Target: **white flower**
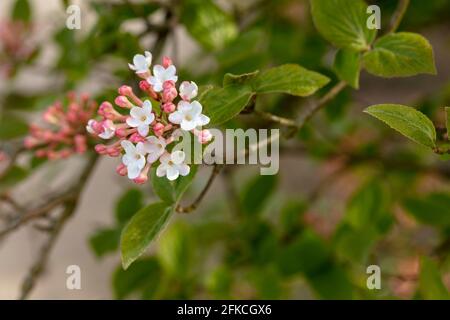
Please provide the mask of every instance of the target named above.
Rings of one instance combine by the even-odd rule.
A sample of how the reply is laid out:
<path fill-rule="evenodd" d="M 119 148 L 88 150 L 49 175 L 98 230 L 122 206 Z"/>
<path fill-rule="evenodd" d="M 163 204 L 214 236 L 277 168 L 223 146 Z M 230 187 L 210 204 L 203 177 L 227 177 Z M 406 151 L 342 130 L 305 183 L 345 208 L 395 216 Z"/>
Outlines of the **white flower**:
<path fill-rule="evenodd" d="M 182 151 L 176 151 L 171 154 L 167 153 L 163 154 L 160 159 L 161 164 L 158 167 L 156 172 L 158 177 L 168 176 L 166 177 L 172 181 L 178 179 L 179 175 L 184 176 L 188 175 L 190 171 L 190 167 L 184 163 L 185 157 L 185 153 Z"/>
<path fill-rule="evenodd" d="M 165 139 L 161 137 L 151 136 L 144 142 L 143 143 L 143 151 L 148 154 L 147 158 L 147 162 L 152 163 L 158 160 L 158 158 L 165 152 L 166 144 L 167 146 Z"/>
<path fill-rule="evenodd" d="M 190 101 L 191 100 L 197 96 L 198 92 L 198 87 L 196 83 L 192 81 L 191 82 L 185 81 L 183 82 L 182 82 L 179 88 L 181 98 L 184 100 Z"/>
<path fill-rule="evenodd" d="M 155 65 L 153 69 L 153 76 L 150 76 L 147 80 L 148 83 L 153 86 L 153 90 L 156 92 L 160 92 L 163 90 L 163 86 L 164 82 L 169 81 L 177 82 L 178 78 L 176 74 L 176 67 L 173 65 L 171 65 L 166 68 L 160 65 Z"/>
<path fill-rule="evenodd" d="M 128 175 L 128 179 L 133 179 L 137 178 L 140 174 L 146 163 L 145 156 L 145 152 L 143 149 L 143 143 L 139 142 L 136 146 L 128 140 L 123 140 L 120 145 L 125 149 L 125 154 L 122 158 L 122 163 L 127 167 Z"/>
<path fill-rule="evenodd" d="M 145 100 L 142 107 L 133 107 L 130 112 L 131 117 L 126 120 L 126 121 L 129 126 L 137 128 L 138 132 L 142 137 L 146 137 L 149 132 L 149 125 L 155 120 L 155 116 L 152 112 L 152 106 L 150 100 Z"/>
<path fill-rule="evenodd" d="M 169 115 L 169 121 L 175 124 L 180 124 L 181 128 L 186 131 L 192 130 L 199 126 L 203 126 L 209 123 L 210 119 L 206 116 L 202 114 L 202 105 L 198 101 L 194 101 L 190 103 L 186 101 L 180 101 L 177 110 Z"/>
<path fill-rule="evenodd" d="M 94 126 L 96 123 L 96 121 L 92 119 L 90 119 L 87 124 L 86 127 L 86 131 L 91 134 L 96 135 L 96 130 L 95 132 Z"/>
<path fill-rule="evenodd" d="M 139 54 L 135 55 L 133 59 L 133 64 L 129 64 L 129 68 L 137 73 L 144 73 L 148 72 L 152 62 L 152 54 L 146 50 L 145 55 L 146 56 Z"/>

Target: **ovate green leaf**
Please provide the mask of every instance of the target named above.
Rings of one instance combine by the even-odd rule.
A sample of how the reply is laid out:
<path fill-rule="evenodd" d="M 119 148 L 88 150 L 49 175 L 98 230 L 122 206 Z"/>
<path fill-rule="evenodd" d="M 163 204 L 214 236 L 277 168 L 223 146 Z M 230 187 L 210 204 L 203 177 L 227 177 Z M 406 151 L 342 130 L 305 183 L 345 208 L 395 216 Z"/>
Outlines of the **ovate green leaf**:
<path fill-rule="evenodd" d="M 413 108 L 407 106 L 391 104 L 385 104 L 381 105 L 376 105 L 366 108 L 365 112 L 384 122 L 391 127 L 410 139 L 418 143 L 431 148 L 435 148 L 436 136 L 436 130 L 431 120 L 422 113 Z"/>
<path fill-rule="evenodd" d="M 253 81 L 253 87 L 255 92 L 259 94 L 276 93 L 283 93 L 303 97 L 311 95 L 324 86 L 329 82 L 329 78 L 316 72 L 310 71 L 298 65 L 292 64 L 288 64 L 270 69 L 257 75 Z"/>
<path fill-rule="evenodd" d="M 165 226 L 169 218 L 173 212 L 173 208 L 165 203 L 154 203 L 142 209 L 132 217 L 132 218 L 122 231 L 121 240 L 121 250 L 122 264 L 125 270 L 141 255 L 142 255 L 151 242 Z"/>
<path fill-rule="evenodd" d="M 367 26 L 368 15 L 366 14 L 367 4 L 361 0 L 310 0 L 314 24 L 322 36 L 331 43 L 340 48 L 349 49 L 359 51 L 367 50 L 374 39 L 376 35 L 376 30 L 370 30 Z"/>
<path fill-rule="evenodd" d="M 402 32 L 402 33 L 389 34 L 379 39 L 375 42 L 373 50 L 366 53 L 363 57 L 364 66 L 368 72 L 377 76 L 389 78 L 394 77 L 405 77 L 412 76 L 423 73 L 436 74 L 436 69 L 434 61 L 433 49 L 428 41 L 422 36 L 418 34 Z"/>

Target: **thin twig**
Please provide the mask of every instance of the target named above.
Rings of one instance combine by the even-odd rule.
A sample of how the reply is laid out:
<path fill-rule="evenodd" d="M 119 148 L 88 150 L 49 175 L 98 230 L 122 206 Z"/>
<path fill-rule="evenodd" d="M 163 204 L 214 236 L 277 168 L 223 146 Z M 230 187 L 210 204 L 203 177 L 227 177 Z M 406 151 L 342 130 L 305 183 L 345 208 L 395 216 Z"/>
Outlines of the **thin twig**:
<path fill-rule="evenodd" d="M 410 0 L 399 0 L 398 6 L 394 14 L 392 19 L 390 28 L 388 32 L 388 33 L 392 33 L 396 32 L 401 23 L 410 3 Z"/>
<path fill-rule="evenodd" d="M 278 116 L 274 115 L 273 114 L 258 110 L 254 110 L 254 113 L 262 118 L 272 122 L 278 123 L 284 126 L 291 127 L 297 127 L 297 123 L 294 120 Z"/>
<path fill-rule="evenodd" d="M 215 164 L 212 171 L 207 183 L 201 192 L 191 205 L 184 207 L 178 205 L 176 209 L 177 213 L 190 213 L 196 209 L 206 195 L 208 191 L 212 185 L 216 177 L 217 177 L 223 166 L 224 165 Z"/>
<path fill-rule="evenodd" d="M 337 83 L 333 88 L 318 101 L 306 110 L 301 116 L 297 126 L 298 129 L 302 129 L 307 122 L 320 110 L 329 102 L 337 96 L 347 85 L 347 83 L 343 81 Z"/>

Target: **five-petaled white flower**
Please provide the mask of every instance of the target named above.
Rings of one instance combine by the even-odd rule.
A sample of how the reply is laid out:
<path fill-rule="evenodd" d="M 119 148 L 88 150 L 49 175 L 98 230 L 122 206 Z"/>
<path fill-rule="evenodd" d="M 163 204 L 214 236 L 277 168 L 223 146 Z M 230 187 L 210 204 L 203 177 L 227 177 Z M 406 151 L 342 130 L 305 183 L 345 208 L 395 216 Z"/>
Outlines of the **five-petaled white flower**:
<path fill-rule="evenodd" d="M 202 114 L 202 105 L 197 101 L 190 102 L 184 101 L 179 101 L 177 110 L 169 115 L 169 121 L 175 124 L 179 124 L 182 130 L 189 131 L 195 129 L 196 127 L 203 126 L 209 123 L 210 120 L 208 116 Z"/>
<path fill-rule="evenodd" d="M 161 164 L 158 167 L 156 173 L 159 178 L 165 176 L 171 181 L 175 180 L 180 176 L 186 176 L 190 173 L 190 168 L 185 162 L 184 164 L 185 158 L 185 153 L 182 151 L 174 151 L 172 154 L 166 153 L 163 154 L 160 159 Z"/>
<path fill-rule="evenodd" d="M 136 146 L 128 140 L 123 140 L 120 145 L 125 149 L 125 153 L 122 158 L 122 163 L 127 167 L 128 177 L 129 179 L 133 179 L 137 178 L 140 174 L 146 163 L 145 157 L 145 153 L 142 142 L 139 142 Z"/>
<path fill-rule="evenodd" d="M 185 81 L 183 82 L 182 82 L 179 88 L 180 93 L 180 97 L 184 100 L 189 101 L 196 97 L 198 93 L 198 87 L 196 83 L 192 81 L 191 82 Z"/>
<path fill-rule="evenodd" d="M 156 162 L 159 158 L 165 151 L 166 145 L 167 145 L 165 139 L 161 137 L 151 136 L 147 138 L 147 139 L 143 144 L 143 149 L 148 155 L 146 160 L 150 163 Z"/>
<path fill-rule="evenodd" d="M 147 80 L 147 82 L 151 85 L 152 85 L 154 91 L 157 92 L 161 92 L 163 89 L 164 82 L 169 81 L 177 82 L 178 78 L 176 74 L 176 67 L 173 65 L 171 65 L 166 68 L 160 65 L 155 65 L 153 69 L 153 76 L 150 76 Z"/>
<path fill-rule="evenodd" d="M 138 74 L 140 73 L 144 73 L 148 72 L 152 62 L 152 54 L 146 50 L 145 55 L 146 56 L 139 54 L 135 55 L 133 59 L 133 64 L 129 64 L 129 68 L 134 71 Z"/>
<path fill-rule="evenodd" d="M 155 116 L 152 112 L 152 106 L 150 100 L 145 100 L 142 107 L 133 107 L 130 112 L 130 116 L 126 121 L 129 126 L 137 128 L 138 132 L 142 137 L 146 137 L 149 132 L 149 125 L 155 120 Z"/>

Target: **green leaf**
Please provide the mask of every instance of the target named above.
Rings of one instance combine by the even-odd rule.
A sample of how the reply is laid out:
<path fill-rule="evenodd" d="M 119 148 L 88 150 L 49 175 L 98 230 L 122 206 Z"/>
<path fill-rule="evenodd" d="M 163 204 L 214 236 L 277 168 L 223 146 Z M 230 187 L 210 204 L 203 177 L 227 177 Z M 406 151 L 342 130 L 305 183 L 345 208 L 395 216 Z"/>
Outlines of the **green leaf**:
<path fill-rule="evenodd" d="M 421 198 L 413 197 L 406 199 L 403 204 L 408 213 L 409 213 L 417 220 L 421 223 L 434 226 L 443 228 L 450 227 L 450 195 L 446 193 L 431 193 L 426 196 Z"/>
<path fill-rule="evenodd" d="M 421 262 L 421 269 L 419 279 L 419 291 L 422 297 L 427 300 L 449 300 L 450 296 L 448 291 L 444 284 L 443 284 L 441 275 L 436 264 L 431 260 L 427 257 L 422 257 Z"/>
<path fill-rule="evenodd" d="M 363 58 L 364 66 L 368 72 L 377 76 L 389 78 L 394 77 L 405 77 L 412 76 L 423 73 L 430 74 L 436 74 L 436 69 L 434 61 L 433 49 L 429 42 L 422 36 L 418 34 L 402 32 L 388 35 L 382 37 L 375 42 L 373 50 L 364 54 Z"/>
<path fill-rule="evenodd" d="M 246 215 L 255 217 L 263 210 L 265 205 L 272 195 L 276 189 L 277 177 L 276 175 L 259 175 L 252 179 L 246 187 L 242 199 L 242 210 Z"/>
<path fill-rule="evenodd" d="M 121 240 L 121 250 L 122 264 L 125 270 L 140 256 L 141 256 L 153 240 L 164 227 L 173 212 L 173 207 L 169 206 L 165 203 L 154 203 L 142 209 L 134 215 L 122 231 Z"/>
<path fill-rule="evenodd" d="M 231 16 L 226 13 L 211 0 L 185 0 L 181 9 L 181 20 L 191 35 L 204 47 L 209 50 L 214 50 L 222 48 L 236 37 L 238 33 L 238 29 Z"/>
<path fill-rule="evenodd" d="M 15 165 L 13 165 L 3 174 L 0 180 L 0 190 L 10 187 L 18 183 L 23 180 L 29 175 L 29 171 L 25 169 L 22 167 Z"/>
<path fill-rule="evenodd" d="M 313 94 L 328 83 L 330 79 L 316 72 L 310 71 L 298 65 L 292 64 L 288 64 L 270 69 L 257 75 L 253 82 L 254 91 L 259 94 L 276 93 L 283 93 L 301 97 L 305 97 Z"/>
<path fill-rule="evenodd" d="M 12 10 L 12 18 L 15 20 L 21 20 L 26 22 L 30 22 L 31 20 L 31 7 L 29 1 L 30 0 L 16 0 Z"/>
<path fill-rule="evenodd" d="M 435 148 L 436 136 L 436 130 L 431 120 L 422 113 L 413 108 L 407 106 L 391 104 L 385 104 L 381 105 L 376 105 L 366 108 L 365 112 L 384 122 L 392 128 L 412 140 L 418 143 L 431 148 Z"/>
<path fill-rule="evenodd" d="M 172 204 L 179 201 L 190 185 L 195 177 L 198 168 L 197 165 L 191 165 L 189 175 L 185 176 L 180 176 L 177 180 L 173 182 L 169 181 L 166 177 L 158 177 L 156 174 L 156 168 L 152 169 L 151 174 L 151 178 L 153 190 L 158 197 L 165 202 L 169 204 Z"/>
<path fill-rule="evenodd" d="M 193 243 L 193 234 L 190 233 L 189 227 L 182 223 L 176 223 L 171 225 L 169 229 L 161 239 L 159 242 L 158 252 L 157 254 L 162 266 L 167 273 L 179 279 L 185 279 L 187 275 L 189 275 L 192 270 L 194 246 Z"/>
<path fill-rule="evenodd" d="M 169 204 L 173 204 L 175 202 L 174 187 L 171 181 L 168 180 L 167 177 L 158 177 L 156 173 L 156 168 L 151 169 L 151 177 L 150 177 L 152 185 L 153 191 L 160 199 Z"/>
<path fill-rule="evenodd" d="M 251 99 L 254 95 L 250 86 L 231 85 L 224 88 L 215 88 L 208 91 L 200 101 L 205 110 L 205 114 L 210 117 L 210 125 L 213 126 L 221 124 L 235 117 L 250 103 Z"/>
<path fill-rule="evenodd" d="M 354 292 L 352 284 L 348 276 L 344 270 L 340 267 L 331 263 L 328 267 L 321 269 L 318 273 L 308 276 L 307 279 L 311 286 L 321 299 L 344 300 L 349 300 L 354 298 Z"/>
<path fill-rule="evenodd" d="M 450 107 L 445 107 L 446 117 L 446 125 L 447 135 L 447 139 L 450 139 Z"/>
<path fill-rule="evenodd" d="M 226 74 L 223 79 L 223 87 L 226 87 L 232 85 L 245 85 L 247 84 L 255 78 L 259 73 L 259 71 L 254 71 L 254 72 L 238 75 L 236 75 L 229 73 Z"/>
<path fill-rule="evenodd" d="M 361 53 L 349 50 L 342 49 L 337 52 L 335 59 L 334 65 L 334 69 L 336 73 L 340 79 L 346 82 L 352 87 L 358 90 L 359 86 L 359 82 L 361 63 Z"/>
<path fill-rule="evenodd" d="M 141 191 L 137 189 L 130 189 L 123 194 L 117 202 L 115 211 L 116 215 L 116 219 L 120 225 L 121 224 L 126 223 L 131 217 L 143 207 L 143 195 Z"/>
<path fill-rule="evenodd" d="M 308 230 L 299 236 L 294 242 L 283 248 L 279 255 L 278 262 L 278 266 L 281 272 L 285 275 L 292 275 L 300 272 L 306 274 L 312 274 L 330 262 L 329 251 L 325 244 L 320 237 L 311 231 Z"/>
<path fill-rule="evenodd" d="M 24 136 L 28 133 L 28 124 L 20 118 L 8 113 L 9 114 L 4 114 L 0 120 L 0 140 L 8 140 Z"/>
<path fill-rule="evenodd" d="M 123 299 L 129 296 L 131 293 L 139 291 L 147 290 L 150 285 L 155 288 L 156 288 L 159 283 L 161 276 L 161 272 L 159 264 L 155 257 L 144 259 L 137 261 L 127 270 L 123 270 L 121 267 L 117 268 L 113 275 L 113 283 L 114 295 L 116 299 Z"/>
<path fill-rule="evenodd" d="M 97 231 L 90 237 L 89 242 L 90 245 L 97 257 L 101 257 L 108 253 L 115 251 L 118 248 L 120 239 L 120 229 L 116 228 L 111 229 L 102 229 Z"/>
<path fill-rule="evenodd" d="M 370 30 L 367 26 L 367 21 L 368 15 L 366 14 L 367 4 L 361 0 L 310 0 L 313 20 L 316 27 L 322 36 L 337 47 L 352 50 L 361 51 L 369 49 L 370 45 L 375 38 L 376 34 L 376 30 Z"/>

